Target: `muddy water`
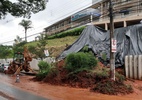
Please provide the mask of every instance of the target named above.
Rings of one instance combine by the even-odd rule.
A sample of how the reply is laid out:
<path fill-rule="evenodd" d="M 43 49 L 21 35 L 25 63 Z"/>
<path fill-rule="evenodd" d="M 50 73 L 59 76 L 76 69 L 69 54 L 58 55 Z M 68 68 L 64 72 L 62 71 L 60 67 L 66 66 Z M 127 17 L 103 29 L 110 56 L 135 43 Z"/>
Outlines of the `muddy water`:
<path fill-rule="evenodd" d="M 50 85 L 46 83 L 36 82 L 31 81 L 28 79 L 30 79 L 34 76 L 20 76 L 20 83 L 15 83 L 15 79 L 17 79 L 14 77 L 1 74 L 0 75 L 0 81 L 6 82 L 7 84 L 12 85 L 26 91 L 29 91 L 37 95 L 39 95 L 52 100 L 142 100 L 142 81 L 138 81 L 132 82 L 131 83 L 134 87 L 135 92 L 133 94 L 125 95 L 116 95 L 118 96 L 105 95 L 97 93 L 90 92 L 89 89 L 72 88 L 71 87 L 59 86 Z"/>

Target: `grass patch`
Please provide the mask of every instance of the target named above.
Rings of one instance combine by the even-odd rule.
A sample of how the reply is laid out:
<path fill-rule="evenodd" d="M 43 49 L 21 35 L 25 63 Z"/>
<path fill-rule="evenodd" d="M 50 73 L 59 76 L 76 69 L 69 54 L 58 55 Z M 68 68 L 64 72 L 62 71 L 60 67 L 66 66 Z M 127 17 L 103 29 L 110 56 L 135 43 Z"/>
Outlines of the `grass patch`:
<path fill-rule="evenodd" d="M 66 44 L 70 45 L 79 37 L 77 36 L 69 36 L 62 38 L 57 38 L 59 39 L 55 38 L 57 39 L 52 39 L 48 40 L 48 41 L 47 44 L 48 42 L 48 47 L 59 46 L 66 46 Z"/>
<path fill-rule="evenodd" d="M 70 45 L 75 41 L 77 40 L 78 36 L 66 36 L 68 37 L 60 38 L 59 38 L 47 40 L 47 44 L 46 47 L 49 51 L 50 56 L 57 57 L 60 53 L 61 55 L 61 53 L 66 47 Z M 34 41 L 36 42 L 31 42 L 25 45 L 28 46 L 36 46 L 38 42 L 39 41 Z"/>
<path fill-rule="evenodd" d="M 66 46 L 66 44 L 70 45 L 76 40 L 78 40 L 76 39 L 80 36 L 66 36 L 68 37 L 60 38 L 59 38 L 47 40 L 47 45 L 45 46 L 50 47 L 54 47 L 58 46 L 58 47 L 62 46 Z M 32 46 L 36 46 L 38 42 L 39 41 L 33 41 L 35 42 L 30 42 L 26 44 L 27 46 L 31 45 Z"/>

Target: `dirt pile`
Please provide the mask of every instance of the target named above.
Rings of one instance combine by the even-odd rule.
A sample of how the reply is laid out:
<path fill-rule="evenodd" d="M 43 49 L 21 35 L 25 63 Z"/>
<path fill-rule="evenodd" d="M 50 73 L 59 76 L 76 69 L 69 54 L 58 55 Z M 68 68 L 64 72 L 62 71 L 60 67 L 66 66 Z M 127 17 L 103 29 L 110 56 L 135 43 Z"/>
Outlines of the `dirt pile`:
<path fill-rule="evenodd" d="M 65 68 L 54 68 L 50 74 L 46 76 L 47 77 L 42 80 L 44 82 L 46 82 L 53 85 L 58 85 L 74 87 L 83 88 L 88 88 L 92 91 L 95 92 L 99 92 L 99 93 L 115 95 L 120 94 L 128 94 L 133 92 L 133 90 L 131 86 L 132 85 L 128 85 L 124 84 L 124 83 L 121 79 L 117 78 L 116 81 L 111 81 L 108 75 L 105 76 L 103 73 L 104 76 L 96 75 L 96 73 L 92 73 L 85 71 L 84 71 L 74 74 L 69 73 Z M 34 80 L 37 80 L 38 80 L 35 76 Z"/>
<path fill-rule="evenodd" d="M 133 93 L 134 92 L 132 87 L 130 86 L 132 85 L 127 85 L 123 83 L 118 81 L 104 80 L 102 81 L 101 81 L 97 83 L 96 84 L 91 90 L 94 91 L 105 94 L 115 95 L 122 94 L 124 95 L 125 94 Z"/>
<path fill-rule="evenodd" d="M 95 77 L 94 79 L 93 77 L 90 73 L 89 75 L 86 71 L 81 72 L 77 74 L 69 75 L 69 73 L 66 69 L 62 68 L 61 68 L 58 70 L 58 74 L 54 74 L 54 75 L 52 74 L 46 77 L 46 78 L 42 81 L 47 82 L 51 84 L 58 85 L 63 85 L 67 86 L 76 87 L 85 88 L 92 87 L 95 81 Z"/>

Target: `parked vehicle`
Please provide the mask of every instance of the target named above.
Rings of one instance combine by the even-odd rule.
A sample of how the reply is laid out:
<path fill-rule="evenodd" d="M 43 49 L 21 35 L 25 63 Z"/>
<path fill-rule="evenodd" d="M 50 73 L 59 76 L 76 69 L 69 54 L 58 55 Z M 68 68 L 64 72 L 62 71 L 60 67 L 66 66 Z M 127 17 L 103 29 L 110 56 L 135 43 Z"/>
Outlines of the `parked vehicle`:
<path fill-rule="evenodd" d="M 0 62 L 0 72 L 4 72 L 4 68 Z"/>
<path fill-rule="evenodd" d="M 9 64 L 10 63 L 5 63 L 1 65 L 3 66 L 2 67 L 4 72 L 8 70 Z"/>

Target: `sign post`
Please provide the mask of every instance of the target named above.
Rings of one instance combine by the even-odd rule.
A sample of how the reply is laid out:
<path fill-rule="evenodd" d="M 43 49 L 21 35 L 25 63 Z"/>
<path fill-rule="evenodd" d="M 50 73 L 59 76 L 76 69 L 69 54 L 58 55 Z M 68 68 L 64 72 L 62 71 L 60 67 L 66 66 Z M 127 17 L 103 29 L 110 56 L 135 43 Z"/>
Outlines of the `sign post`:
<path fill-rule="evenodd" d="M 112 52 L 116 52 L 117 48 L 117 43 L 116 39 L 111 39 L 111 46 L 112 44 L 111 48 L 112 46 L 111 50 Z"/>
<path fill-rule="evenodd" d="M 45 57 L 46 55 L 48 58 L 49 54 L 48 50 L 44 50 Z"/>

